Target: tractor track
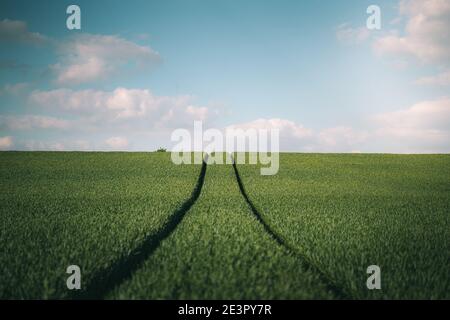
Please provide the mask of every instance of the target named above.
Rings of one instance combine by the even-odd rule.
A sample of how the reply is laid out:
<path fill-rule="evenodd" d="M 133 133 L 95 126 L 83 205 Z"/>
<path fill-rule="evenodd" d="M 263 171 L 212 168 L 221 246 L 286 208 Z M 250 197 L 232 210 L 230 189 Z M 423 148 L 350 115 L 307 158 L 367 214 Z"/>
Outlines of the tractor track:
<path fill-rule="evenodd" d="M 161 245 L 162 241 L 169 237 L 181 222 L 187 213 L 195 203 L 199 197 L 205 180 L 207 165 L 206 159 L 204 159 L 198 179 L 190 197 L 184 201 L 182 205 L 169 217 L 167 222 L 156 232 L 146 237 L 142 243 L 128 254 L 121 257 L 108 268 L 97 272 L 89 283 L 86 289 L 74 292 L 71 298 L 76 299 L 105 299 L 106 295 L 132 276 L 153 253 Z M 268 236 L 273 239 L 276 243 L 292 255 L 301 257 L 306 268 L 318 274 L 321 281 L 326 284 L 327 289 L 335 294 L 337 298 L 346 299 L 352 297 L 339 287 L 322 271 L 300 252 L 289 244 L 273 230 L 269 224 L 265 221 L 247 194 L 235 162 L 233 158 L 232 164 L 236 180 L 241 194 L 257 220 L 263 227 Z"/>
<path fill-rule="evenodd" d="M 182 221 L 186 214 L 194 204 L 199 197 L 204 183 L 207 165 L 203 159 L 201 170 L 195 186 L 190 197 L 168 218 L 168 220 L 157 232 L 146 237 L 142 243 L 127 255 L 120 258 L 108 268 L 100 270 L 97 274 L 93 276 L 93 280 L 89 283 L 86 289 L 75 293 L 71 298 L 78 299 L 103 299 L 107 294 L 126 280 L 130 278 L 134 272 L 140 268 L 145 260 L 150 257 L 155 250 L 160 246 L 161 242 L 171 235 L 176 228 Z"/>
<path fill-rule="evenodd" d="M 321 281 L 326 285 L 327 289 L 335 294 L 337 298 L 342 299 L 351 299 L 351 295 L 347 293 L 344 289 L 335 284 L 333 280 L 330 279 L 325 272 L 324 272 L 318 267 L 309 259 L 297 249 L 292 246 L 288 243 L 272 229 L 272 227 L 266 222 L 249 197 L 246 191 L 235 162 L 233 158 L 232 164 L 236 179 L 241 193 L 251 210 L 253 214 L 257 220 L 263 227 L 266 232 L 278 245 L 282 247 L 286 250 L 291 254 L 295 256 L 299 256 L 305 263 L 305 267 L 313 272 L 317 273 Z"/>

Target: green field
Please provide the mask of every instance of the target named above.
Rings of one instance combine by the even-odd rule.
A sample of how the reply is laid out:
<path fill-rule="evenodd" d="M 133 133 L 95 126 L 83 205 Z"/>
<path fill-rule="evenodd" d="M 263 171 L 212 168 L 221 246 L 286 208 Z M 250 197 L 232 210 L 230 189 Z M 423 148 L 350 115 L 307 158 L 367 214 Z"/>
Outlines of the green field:
<path fill-rule="evenodd" d="M 257 167 L 239 165 L 239 171 L 247 192 L 266 222 L 287 244 L 317 267 L 350 296 L 354 298 L 424 299 L 435 298 L 450 298 L 450 155 L 423 155 L 305 154 L 282 154 L 280 158 L 280 170 L 276 176 L 260 176 Z M 381 267 L 382 290 L 366 290 L 366 267 L 373 264 Z"/>
<path fill-rule="evenodd" d="M 450 299 L 449 257 L 450 252 L 450 155 L 280 154 L 280 172 L 274 176 L 261 176 L 256 165 L 237 165 L 237 171 L 230 165 L 173 165 L 169 153 L 116 153 L 0 152 L 0 214 L 1 220 L 0 299 L 70 298 L 139 299 L 315 299 L 403 298 Z M 66 267 L 71 264 L 80 265 L 82 272 L 82 291 L 66 289 Z M 374 264 L 380 266 L 382 290 L 368 290 L 366 267 Z"/>
<path fill-rule="evenodd" d="M 192 192 L 201 166 L 173 166 L 167 154 L 121 153 L 62 153 L 38 152 L 28 153 L 2 152 L 0 156 L 0 204 L 2 252 L 0 256 L 0 298 L 67 298 L 72 293 L 66 289 L 66 266 L 73 264 L 79 265 L 82 271 L 83 282 L 87 287 L 120 259 L 127 259 L 135 248 L 164 225 L 168 218 Z"/>

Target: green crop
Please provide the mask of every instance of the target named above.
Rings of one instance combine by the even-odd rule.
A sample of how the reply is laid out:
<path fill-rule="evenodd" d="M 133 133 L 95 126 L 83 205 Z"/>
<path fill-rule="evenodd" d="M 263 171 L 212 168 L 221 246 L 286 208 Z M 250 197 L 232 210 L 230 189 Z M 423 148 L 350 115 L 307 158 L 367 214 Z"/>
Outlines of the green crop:
<path fill-rule="evenodd" d="M 273 176 L 261 176 L 258 165 L 230 165 L 173 165 L 169 153 L 75 153 L 53 152 L 0 152 L 0 239 L 2 246 L 0 257 L 0 299 L 70 298 L 195 299 L 285 299 L 398 298 L 450 299 L 450 280 L 448 273 L 450 250 L 450 155 L 281 154 L 279 173 Z M 82 290 L 69 291 L 66 286 L 66 267 L 73 264 L 81 266 Z M 381 267 L 381 290 L 370 290 L 366 287 L 367 269 L 371 264 Z"/>
<path fill-rule="evenodd" d="M 231 165 L 212 165 L 208 167 L 201 196 L 175 231 L 134 275 L 132 279 L 120 286 L 111 294 L 110 298 L 190 299 L 236 299 L 331 298 L 336 297 L 316 273 L 308 269 L 303 260 L 277 244 L 264 230 L 253 215 L 241 194 Z"/>
<path fill-rule="evenodd" d="M 352 298 L 419 298 L 423 299 L 438 298 L 450 298 L 449 258 L 450 254 L 450 155 L 377 155 L 349 154 L 345 155 L 311 154 L 281 154 L 279 174 L 272 176 L 260 176 L 258 167 L 245 165 L 238 166 L 243 181 L 249 195 L 265 220 L 277 234 L 326 274 Z M 367 267 L 374 264 L 381 268 L 381 290 L 368 290 L 366 286 Z"/>
<path fill-rule="evenodd" d="M 158 230 L 168 218 L 192 192 L 201 166 L 177 166 L 172 164 L 169 153 L 99 153 L 1 152 L 0 157 L 0 211 L 1 223 L 0 242 L 2 246 L 0 258 L 0 298 L 60 298 L 69 297 L 70 293 L 66 286 L 66 267 L 72 264 L 80 266 L 82 273 L 82 287 L 86 288 L 122 257 L 126 257 L 147 237 Z"/>

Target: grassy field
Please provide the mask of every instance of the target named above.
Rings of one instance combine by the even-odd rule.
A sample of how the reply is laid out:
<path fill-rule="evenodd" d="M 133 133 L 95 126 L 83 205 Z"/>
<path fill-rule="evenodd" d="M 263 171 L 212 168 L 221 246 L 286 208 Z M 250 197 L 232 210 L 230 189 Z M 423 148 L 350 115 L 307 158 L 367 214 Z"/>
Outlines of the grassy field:
<path fill-rule="evenodd" d="M 231 299 L 329 298 L 335 297 L 321 280 L 316 273 L 306 269 L 301 258 L 290 254 L 276 244 L 266 233 L 251 212 L 240 192 L 231 165 L 213 165 L 208 167 L 202 195 L 173 234 L 164 242 L 154 254 L 132 278 L 114 291 L 110 298 L 197 299 Z"/>
<path fill-rule="evenodd" d="M 169 153 L 101 153 L 1 152 L 0 157 L 0 210 L 2 251 L 0 257 L 0 298 L 187 298 L 327 298 L 450 298 L 450 277 L 448 271 L 450 252 L 450 157 L 446 155 L 369 155 L 281 154 L 280 172 L 274 176 L 260 176 L 258 166 L 237 165 L 241 186 L 232 165 L 172 165 Z M 74 293 L 66 288 L 66 267 L 72 263 L 82 268 L 82 291 Z M 381 266 L 382 290 L 366 289 L 366 267 L 373 264 Z"/>
<path fill-rule="evenodd" d="M 450 155 L 428 155 L 300 154 L 281 154 L 280 169 L 276 176 L 260 176 L 258 168 L 253 166 L 238 166 L 240 174 L 249 196 L 268 225 L 289 245 L 331 278 L 335 284 L 353 298 L 418 298 L 422 299 L 437 298 L 450 298 Z M 382 290 L 366 290 L 366 267 L 374 264 L 381 268 Z"/>
<path fill-rule="evenodd" d="M 167 153 L 62 153 L 38 152 L 28 153 L 2 152 L 0 156 L 0 210 L 1 224 L 0 241 L 2 248 L 0 259 L 0 298 L 69 298 L 71 293 L 66 286 L 66 267 L 74 263 L 82 269 L 82 287 L 88 287 L 121 259 L 127 259 L 132 251 L 141 244 L 143 240 L 163 226 L 167 219 L 191 193 L 200 171 L 200 166 L 173 166 Z"/>

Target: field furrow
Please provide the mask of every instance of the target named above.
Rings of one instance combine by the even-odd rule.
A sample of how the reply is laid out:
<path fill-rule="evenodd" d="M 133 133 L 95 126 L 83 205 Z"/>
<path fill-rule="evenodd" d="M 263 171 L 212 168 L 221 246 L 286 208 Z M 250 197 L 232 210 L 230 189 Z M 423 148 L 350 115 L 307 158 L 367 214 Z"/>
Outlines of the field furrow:
<path fill-rule="evenodd" d="M 180 215 L 178 210 L 191 195 L 200 172 L 200 165 L 178 166 L 172 164 L 169 153 L 94 153 L 9 152 L 0 154 L 0 205 L 2 253 L 0 257 L 0 298 L 36 299 L 41 298 L 69 298 L 74 293 L 66 288 L 66 268 L 70 265 L 77 265 L 81 268 L 82 280 L 81 296 L 97 296 L 129 274 L 140 261 L 177 221 Z"/>
<path fill-rule="evenodd" d="M 249 197 L 267 225 L 284 241 L 301 253 L 322 271 L 335 283 L 355 298 L 404 298 L 435 299 L 449 298 L 450 286 L 448 275 L 448 263 L 450 255 L 450 179 L 450 157 L 446 155 L 304 154 L 280 154 L 280 170 L 276 176 L 260 176 L 259 166 L 238 165 L 239 172 Z M 381 270 L 381 290 L 369 290 L 366 285 L 369 265 L 378 265 Z"/>
<path fill-rule="evenodd" d="M 449 299 L 448 260 L 450 253 L 450 157 L 446 155 L 404 155 L 280 154 L 280 171 L 275 176 L 260 176 L 260 165 L 173 165 L 169 153 L 120 153 L 0 152 L 0 240 L 2 244 L 0 259 L 0 298 L 15 299 L 61 298 L 180 299 L 275 299 L 406 298 Z M 69 265 L 81 266 L 82 290 L 68 291 L 66 270 Z M 369 290 L 366 285 L 367 267 L 375 264 L 381 268 L 381 290 Z"/>
<path fill-rule="evenodd" d="M 231 299 L 336 298 L 335 293 L 324 283 L 319 275 L 308 267 L 302 259 L 292 254 L 276 242 L 269 236 L 253 214 L 240 191 L 231 165 L 209 165 L 202 194 L 177 228 L 160 246 L 134 275 L 111 293 L 108 298 L 192 299 Z"/>
<path fill-rule="evenodd" d="M 160 246 L 161 242 L 169 236 L 181 222 L 185 215 L 196 201 L 200 195 L 204 180 L 207 166 L 204 161 L 197 182 L 191 195 L 174 213 L 170 215 L 165 223 L 158 229 L 145 238 L 139 246 L 135 248 L 129 253 L 121 257 L 105 270 L 99 270 L 97 275 L 93 276 L 90 284 L 87 289 L 77 293 L 76 298 L 102 298 L 121 283 L 132 276 L 133 274 L 150 255 Z"/>
<path fill-rule="evenodd" d="M 315 265 L 297 249 L 293 246 L 287 242 L 278 234 L 274 231 L 270 225 L 266 222 L 249 197 L 246 191 L 241 178 L 239 172 L 235 163 L 233 163 L 233 167 L 236 179 L 241 193 L 255 217 L 257 221 L 261 224 L 268 235 L 280 246 L 286 249 L 290 254 L 295 255 L 299 255 L 306 262 L 305 267 L 306 267 L 316 273 L 323 283 L 327 286 L 328 290 L 332 291 L 336 297 L 346 299 L 350 299 L 351 295 L 338 286 L 329 278 L 327 274 L 322 271 Z"/>

